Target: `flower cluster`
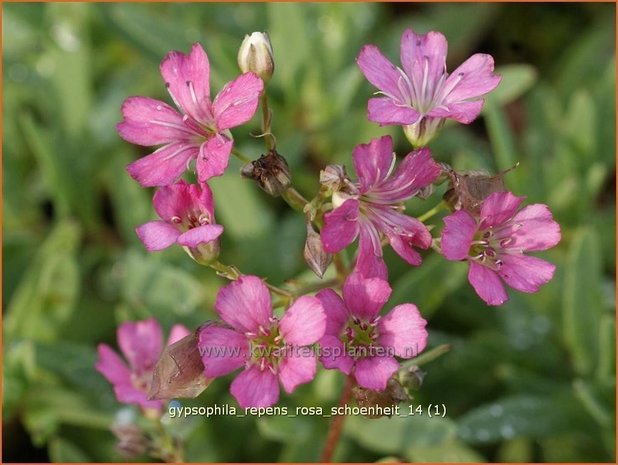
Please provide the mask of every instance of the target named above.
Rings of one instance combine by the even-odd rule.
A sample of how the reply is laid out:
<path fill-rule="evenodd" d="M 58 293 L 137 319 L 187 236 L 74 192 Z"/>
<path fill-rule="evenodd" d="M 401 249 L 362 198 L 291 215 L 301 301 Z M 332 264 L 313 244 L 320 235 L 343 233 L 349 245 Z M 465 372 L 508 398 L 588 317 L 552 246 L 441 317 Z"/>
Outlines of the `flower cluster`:
<path fill-rule="evenodd" d="M 398 160 L 391 136 L 382 136 L 356 146 L 351 152 L 355 177 L 349 177 L 342 165 L 329 165 L 321 172 L 319 193 L 309 202 L 293 189 L 288 163 L 277 151 L 271 129 L 272 112 L 268 109 L 265 85 L 274 75 L 273 47 L 266 33 L 246 35 L 237 57 L 243 74 L 227 84 L 214 99 L 210 98 L 208 55 L 198 43 L 188 53 L 170 52 L 161 64 L 160 71 L 178 111 L 160 100 L 132 96 L 124 102 L 118 132 L 126 141 L 145 146 L 161 146 L 155 152 L 127 166 L 128 173 L 143 186 L 158 186 L 152 202 L 160 219 L 139 226 L 136 231 L 147 251 L 158 251 L 178 243 L 195 260 L 233 281 L 219 290 L 214 307 L 219 319 L 204 325 L 179 345 L 163 351 L 161 327 L 154 319 L 120 325 L 118 342 L 128 361 L 128 367 L 107 345 L 100 345 L 97 368 L 114 386 L 118 401 L 156 410 L 162 407 L 158 395 L 198 395 L 213 379 L 241 370 L 229 389 L 241 407 L 267 407 L 279 402 L 280 386 L 289 394 L 315 377 L 319 362 L 327 369 L 336 369 L 348 376 L 369 399 L 368 390 L 396 402 L 388 393 L 396 391 L 402 359 L 413 359 L 428 346 L 427 322 L 414 304 L 404 303 L 381 315 L 391 293 L 383 247 L 387 245 L 409 265 L 421 266 L 424 252 L 434 248 L 448 260 L 469 262 L 468 282 L 488 305 L 501 305 L 508 297 L 502 282 L 521 292 L 535 292 L 553 277 L 555 265 L 524 253 L 550 249 L 560 241 L 560 228 L 546 205 L 534 204 L 520 209 L 523 199 L 506 190 L 501 176 L 466 177 L 436 162 L 428 145 L 448 118 L 467 125 L 480 115 L 484 95 L 496 88 L 502 78 L 494 73 L 493 57 L 475 53 L 449 75 L 446 70 L 447 39 L 440 33 L 417 34 L 408 28 L 401 37 L 400 68 L 396 67 L 373 45 L 364 45 L 356 61 L 361 71 L 381 96 L 368 100 L 368 119 L 383 125 L 399 125 L 413 148 Z M 266 193 L 281 197 L 306 215 L 308 235 L 304 253 L 308 265 L 321 279 L 332 261 L 336 263 L 336 279 L 296 291 L 286 291 L 219 262 L 219 239 L 225 228 L 215 222 L 213 195 L 207 181 L 224 173 L 234 144 L 230 129 L 248 123 L 258 108 L 262 104 L 262 127 L 268 154 L 243 166 L 242 175 L 257 182 Z M 416 218 L 406 213 L 407 203 L 431 196 L 434 186 L 448 180 L 450 188 L 444 196 L 455 198 L 440 234 L 431 234 L 436 226 L 423 223 L 432 214 Z M 353 266 L 348 266 L 340 253 L 359 239 Z M 174 326 L 169 343 L 189 334 L 185 328 Z M 187 167 L 197 173 L 197 183 L 191 184 L 181 178 Z M 160 373 L 172 373 L 180 379 L 165 385 Z M 168 365 L 155 371 L 159 357 Z M 271 290 L 284 298 L 272 300 Z"/>

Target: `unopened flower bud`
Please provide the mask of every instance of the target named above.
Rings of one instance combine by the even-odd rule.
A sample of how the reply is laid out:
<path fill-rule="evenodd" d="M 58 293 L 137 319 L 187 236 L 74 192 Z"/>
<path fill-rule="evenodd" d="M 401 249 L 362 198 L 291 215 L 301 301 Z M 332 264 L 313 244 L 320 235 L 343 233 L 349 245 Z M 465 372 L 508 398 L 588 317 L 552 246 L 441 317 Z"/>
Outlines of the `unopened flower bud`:
<path fill-rule="evenodd" d="M 242 43 L 238 53 L 238 64 L 243 73 L 249 72 L 253 72 L 259 76 L 265 83 L 272 77 L 274 70 L 274 62 L 272 46 L 271 42 L 267 33 L 258 32 L 254 32 L 250 35 L 246 35 Z"/>
<path fill-rule="evenodd" d="M 387 388 L 381 392 L 363 388 L 359 386 L 353 387 L 353 393 L 359 406 L 362 407 L 373 407 L 378 406 L 383 408 L 388 407 L 393 407 L 405 401 L 409 401 L 409 398 L 399 381 L 393 377 L 388 381 Z M 368 418 L 379 418 L 381 415 L 369 415 Z"/>
<path fill-rule="evenodd" d="M 324 169 L 320 171 L 320 176 L 319 180 L 322 185 L 334 191 L 340 190 L 344 185 L 347 178 L 345 167 L 341 165 L 327 165 Z"/>
<path fill-rule="evenodd" d="M 204 367 L 198 347 L 197 332 L 194 332 L 164 349 L 154 369 L 149 398 L 154 399 L 194 398 L 206 389 L 211 381 L 204 374 Z"/>
<path fill-rule="evenodd" d="M 307 236 L 304 249 L 304 258 L 307 265 L 319 278 L 323 277 L 326 270 L 332 261 L 333 256 L 325 251 L 319 235 L 313 228 L 309 220 L 307 223 Z"/>
<path fill-rule="evenodd" d="M 290 186 L 291 182 L 291 174 L 286 160 L 273 149 L 267 154 L 262 156 L 258 159 L 244 165 L 241 170 L 241 176 L 255 180 L 261 188 L 271 196 L 278 196 Z"/>

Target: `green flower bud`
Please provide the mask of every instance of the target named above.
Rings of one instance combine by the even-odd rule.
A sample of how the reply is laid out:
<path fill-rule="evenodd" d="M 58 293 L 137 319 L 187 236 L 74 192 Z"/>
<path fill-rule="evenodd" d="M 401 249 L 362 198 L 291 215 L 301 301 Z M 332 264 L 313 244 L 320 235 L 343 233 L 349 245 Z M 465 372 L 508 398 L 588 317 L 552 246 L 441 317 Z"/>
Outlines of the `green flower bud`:
<path fill-rule="evenodd" d="M 255 32 L 250 35 L 246 35 L 242 43 L 238 53 L 238 64 L 243 73 L 249 72 L 253 72 L 259 76 L 264 82 L 268 82 L 272 76 L 274 71 L 274 60 L 272 46 L 267 32 Z"/>

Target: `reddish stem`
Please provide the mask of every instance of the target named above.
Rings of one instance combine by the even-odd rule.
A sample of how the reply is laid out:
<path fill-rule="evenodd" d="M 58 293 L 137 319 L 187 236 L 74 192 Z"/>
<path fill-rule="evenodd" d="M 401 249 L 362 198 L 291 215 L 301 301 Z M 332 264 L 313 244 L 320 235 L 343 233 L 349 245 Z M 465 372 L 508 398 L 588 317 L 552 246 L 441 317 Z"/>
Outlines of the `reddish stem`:
<path fill-rule="evenodd" d="M 329 430 L 324 448 L 320 461 L 323 463 L 331 463 L 334 452 L 339 441 L 346 415 L 337 415 L 333 417 Z M 355 384 L 354 376 L 348 374 L 341 396 L 339 403 L 339 407 L 342 407 L 348 404 L 351 398 L 353 388 Z"/>

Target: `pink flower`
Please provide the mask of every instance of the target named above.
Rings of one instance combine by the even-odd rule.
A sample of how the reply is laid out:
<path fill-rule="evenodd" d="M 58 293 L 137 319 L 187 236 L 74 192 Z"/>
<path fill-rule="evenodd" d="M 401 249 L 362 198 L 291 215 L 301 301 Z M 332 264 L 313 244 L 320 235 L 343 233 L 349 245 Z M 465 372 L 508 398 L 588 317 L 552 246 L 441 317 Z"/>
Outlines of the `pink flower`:
<path fill-rule="evenodd" d="M 426 249 L 431 245 L 432 237 L 426 227 L 418 220 L 400 213 L 404 201 L 416 195 L 420 189 L 432 183 L 440 175 L 440 167 L 432 159 L 429 149 L 423 148 L 408 154 L 395 170 L 394 166 L 395 156 L 392 150 L 392 140 L 390 136 L 384 136 L 369 143 L 358 145 L 353 151 L 353 163 L 359 179 L 355 184 L 347 183 L 347 191 L 338 191 L 333 194 L 334 210 L 324 215 L 325 224 L 321 231 L 321 237 L 325 250 L 330 253 L 336 253 L 350 244 L 360 235 L 359 248 L 356 270 L 366 277 L 387 277 L 387 270 L 382 258 L 382 249 L 380 233 L 384 234 L 395 251 L 407 262 L 413 265 L 420 265 L 422 260 L 420 254 L 413 247 Z"/>
<path fill-rule="evenodd" d="M 493 74 L 494 66 L 493 58 L 486 54 L 474 54 L 449 75 L 446 70 L 447 41 L 443 34 L 433 31 L 423 35 L 415 34 L 410 28 L 403 32 L 401 40 L 400 57 L 402 68 L 395 67 L 374 45 L 364 45 L 356 61 L 365 76 L 384 96 L 370 99 L 368 103 L 368 119 L 383 125 L 402 125 L 413 145 L 419 146 L 426 145 L 447 117 L 466 124 L 472 122 L 479 114 L 484 103 L 480 97 L 494 89 L 500 83 L 501 77 Z"/>
<path fill-rule="evenodd" d="M 95 367 L 113 386 L 118 401 L 125 404 L 136 404 L 149 409 L 160 409 L 164 401 L 147 399 L 152 379 L 153 370 L 163 349 L 163 338 L 161 326 L 153 317 L 143 321 L 122 323 L 117 332 L 118 343 L 128 362 L 128 367 L 122 359 L 106 344 L 98 344 L 98 360 Z M 190 333 L 183 325 L 175 325 L 172 329 L 169 336 L 168 345 L 173 344 Z"/>
<path fill-rule="evenodd" d="M 545 204 L 532 204 L 516 212 L 523 200 L 509 192 L 497 192 L 488 196 L 482 203 L 479 218 L 474 217 L 464 210 L 458 211 L 444 218 L 445 226 L 442 232 L 441 244 L 442 252 L 448 260 L 467 260 L 469 264 L 468 280 L 480 297 L 489 305 L 500 305 L 509 299 L 500 278 L 514 289 L 528 293 L 537 292 L 541 286 L 552 279 L 555 269 L 554 265 L 538 258 L 524 255 L 525 252 L 546 250 L 558 244 L 561 238 L 560 225 L 554 221 L 551 212 Z"/>
<path fill-rule="evenodd" d="M 384 390 L 390 377 L 400 368 L 395 356 L 407 359 L 417 356 L 425 347 L 428 335 L 425 329 L 426 323 L 414 304 L 404 304 L 396 306 L 384 317 L 379 316 L 379 312 L 390 297 L 391 289 L 387 282 L 379 278 L 366 279 L 355 272 L 347 278 L 343 288 L 343 300 L 331 289 L 322 290 L 317 295 L 326 311 L 327 321 L 325 335 L 320 341 L 322 353 L 320 359 L 325 367 L 331 369 L 335 368 L 347 374 L 353 373 L 358 384 L 365 388 L 380 391 Z"/>
<path fill-rule="evenodd" d="M 213 325 L 205 327 L 199 333 L 199 346 L 205 367 L 205 375 L 210 378 L 222 376 L 244 366 L 244 370 L 232 381 L 231 392 L 241 407 L 266 407 L 275 404 L 279 397 L 279 381 L 287 393 L 293 392 L 296 387 L 313 379 L 316 371 L 316 357 L 310 345 L 316 343 L 324 334 L 326 318 L 320 301 L 314 297 L 304 296 L 297 299 L 280 320 L 274 317 L 269 290 L 257 276 L 242 276 L 236 281 L 222 288 L 218 294 L 215 307 L 222 320 L 230 326 L 229 328 Z"/>
<path fill-rule="evenodd" d="M 160 65 L 160 71 L 171 96 L 181 113 L 161 101 L 145 97 L 129 97 L 122 105 L 123 121 L 116 126 L 121 137 L 129 142 L 144 146 L 163 145 L 153 153 L 127 166 L 128 173 L 143 186 L 161 186 L 171 184 L 183 173 L 192 159 L 197 159 L 196 167 L 199 180 L 203 182 L 214 176 L 222 175 L 227 166 L 233 143 L 229 129 L 244 124 L 252 118 L 257 108 L 259 96 L 263 89 L 263 81 L 253 73 L 245 73 L 224 86 L 223 90 L 211 102 L 209 82 L 210 67 L 207 55 L 200 44 L 195 43 L 189 55 L 174 51 L 170 52 Z"/>
<path fill-rule="evenodd" d="M 213 198 L 212 192 L 207 184 L 187 184 L 183 179 L 174 184 L 158 189 L 153 198 L 153 205 L 162 221 L 151 221 L 140 226 L 135 230 L 148 251 L 158 251 L 166 248 L 176 243 L 187 248 L 195 259 L 206 261 L 217 257 L 219 251 L 218 238 L 224 230 L 221 225 L 215 224 Z"/>

